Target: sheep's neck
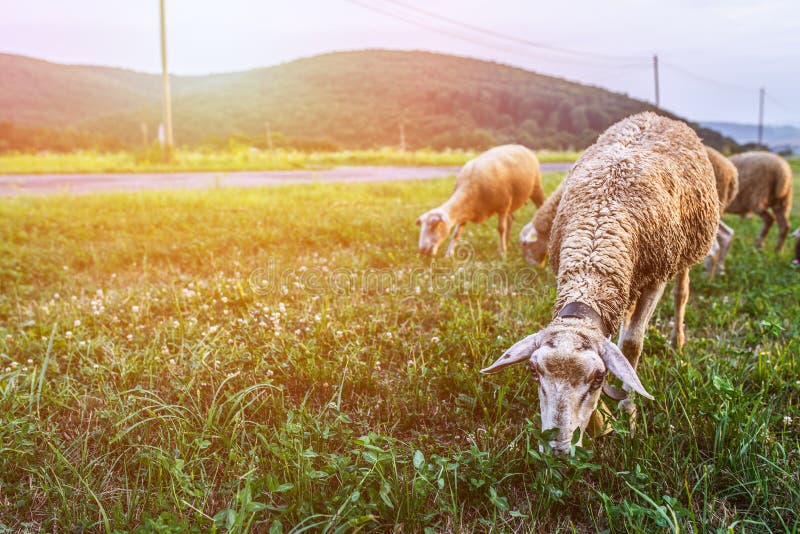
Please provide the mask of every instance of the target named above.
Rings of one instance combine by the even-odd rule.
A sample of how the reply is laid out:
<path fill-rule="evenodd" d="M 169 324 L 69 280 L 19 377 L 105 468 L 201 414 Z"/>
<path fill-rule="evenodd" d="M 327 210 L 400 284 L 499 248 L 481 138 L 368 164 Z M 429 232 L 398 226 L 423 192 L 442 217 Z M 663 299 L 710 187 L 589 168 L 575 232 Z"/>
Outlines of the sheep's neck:
<path fill-rule="evenodd" d="M 556 304 L 555 308 L 556 312 L 570 302 L 581 302 L 590 306 L 600 314 L 606 332 L 614 332 L 618 327 L 628 299 L 624 286 L 621 282 L 626 278 L 623 273 L 615 273 L 615 276 L 606 276 L 599 272 L 592 265 L 588 265 L 580 272 L 569 272 L 565 269 L 560 270 Z"/>
<path fill-rule="evenodd" d="M 456 193 L 450 199 L 440 206 L 440 210 L 447 214 L 448 220 L 448 231 L 457 225 L 463 224 L 469 220 L 471 216 L 471 207 L 467 201 L 467 199 Z"/>

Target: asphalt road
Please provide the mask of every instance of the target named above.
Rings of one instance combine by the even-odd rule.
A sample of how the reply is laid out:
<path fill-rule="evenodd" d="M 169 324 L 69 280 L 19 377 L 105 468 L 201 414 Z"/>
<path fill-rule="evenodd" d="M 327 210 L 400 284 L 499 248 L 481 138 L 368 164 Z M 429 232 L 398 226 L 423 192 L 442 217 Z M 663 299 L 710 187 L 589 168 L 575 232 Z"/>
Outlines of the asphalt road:
<path fill-rule="evenodd" d="M 0 175 L 0 196 L 62 194 L 80 194 L 96 192 L 189 189 L 206 189 L 222 187 L 245 187 L 313 183 L 353 183 L 416 180 L 446 177 L 455 174 L 461 167 L 420 166 L 416 167 L 392 166 L 353 166 L 322 170 L 206 172 L 115 174 L 59 174 L 37 175 Z M 542 163 L 542 172 L 565 171 L 571 167 L 572 163 Z"/>

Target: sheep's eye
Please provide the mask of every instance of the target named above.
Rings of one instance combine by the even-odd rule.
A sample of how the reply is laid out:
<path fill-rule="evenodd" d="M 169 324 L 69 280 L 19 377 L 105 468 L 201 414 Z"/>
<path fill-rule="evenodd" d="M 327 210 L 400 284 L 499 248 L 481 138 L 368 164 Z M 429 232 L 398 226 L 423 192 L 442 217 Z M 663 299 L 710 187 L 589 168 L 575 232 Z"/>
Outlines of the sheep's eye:
<path fill-rule="evenodd" d="M 602 385 L 605 380 L 606 375 L 606 371 L 598 369 L 593 372 L 590 376 L 589 383 L 592 389 L 596 389 L 602 386 Z"/>
<path fill-rule="evenodd" d="M 530 361 L 528 365 L 529 370 L 532 374 L 533 380 L 538 381 L 540 376 L 540 371 L 537 363 L 533 361 Z"/>

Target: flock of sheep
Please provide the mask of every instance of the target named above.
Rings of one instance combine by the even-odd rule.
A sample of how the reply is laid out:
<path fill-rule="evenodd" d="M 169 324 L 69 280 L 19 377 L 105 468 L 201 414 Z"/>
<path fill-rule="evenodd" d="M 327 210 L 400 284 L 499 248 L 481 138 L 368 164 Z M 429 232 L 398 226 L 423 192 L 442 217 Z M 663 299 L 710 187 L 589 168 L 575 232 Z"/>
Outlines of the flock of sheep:
<path fill-rule="evenodd" d="M 631 390 L 652 400 L 636 373 L 647 325 L 668 282 L 674 278 L 675 314 L 670 344 L 678 350 L 684 345 L 684 312 L 689 293 L 689 269 L 703 259 L 709 276 L 722 271 L 734 232 L 719 219 L 723 213 L 757 214 L 765 221 L 755 244 L 760 247 L 775 220 L 780 228 L 776 248 L 780 251 L 788 234 L 792 192 L 791 167 L 781 157 L 765 152 L 749 152 L 727 158 L 703 144 L 694 131 L 682 122 L 647 112 L 628 117 L 610 127 L 585 151 L 556 190 L 545 202 L 537 158 L 526 148 L 516 145 L 499 146 L 468 162 L 457 176 L 454 192 L 448 201 L 418 218 L 420 252 L 433 255 L 453 231 L 447 255 L 451 254 L 465 222 L 480 223 L 497 213 L 501 254 L 505 254 L 514 212 L 531 198 L 539 209 L 520 235 L 525 260 L 542 264 L 547 253 L 558 284 L 553 318 L 547 327 L 518 341 L 482 373 L 495 373 L 508 366 L 527 361 L 534 380 L 538 381 L 542 429 L 558 429 L 550 444 L 555 454 L 568 453 L 575 429 L 597 435 L 610 431 L 597 408 L 603 392 L 635 419 L 636 408 L 630 397 Z M 622 381 L 624 392 L 605 383 L 608 371 Z M 609 337 L 619 329 L 617 345 Z"/>

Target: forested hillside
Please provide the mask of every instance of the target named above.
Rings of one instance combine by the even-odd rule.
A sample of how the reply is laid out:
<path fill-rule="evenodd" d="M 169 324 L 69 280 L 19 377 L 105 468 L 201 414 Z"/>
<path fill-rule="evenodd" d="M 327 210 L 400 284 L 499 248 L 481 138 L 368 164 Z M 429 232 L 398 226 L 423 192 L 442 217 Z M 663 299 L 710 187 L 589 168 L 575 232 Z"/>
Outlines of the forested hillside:
<path fill-rule="evenodd" d="M 623 95 L 495 63 L 434 53 L 374 50 L 325 54 L 272 67 L 242 72 L 193 77 L 173 76 L 175 139 L 180 145 L 225 144 L 232 136 L 256 145 L 265 143 L 268 122 L 276 143 L 303 148 L 361 148 L 399 144 L 402 123 L 408 148 L 482 148 L 502 142 L 519 142 L 534 148 L 582 148 L 593 142 L 598 133 L 620 118 L 653 106 Z M 111 68 L 60 65 L 18 56 L 0 55 L 0 121 L 27 127 L 59 129 L 72 128 L 87 134 L 72 136 L 83 144 L 88 139 L 116 140 L 125 145 L 143 144 L 142 122 L 153 139 L 161 114 L 159 76 Z M 736 143 L 715 132 L 697 127 L 707 143 L 727 151 L 736 149 Z M 6 140 L 6 148 L 20 148 L 13 142 Z"/>

